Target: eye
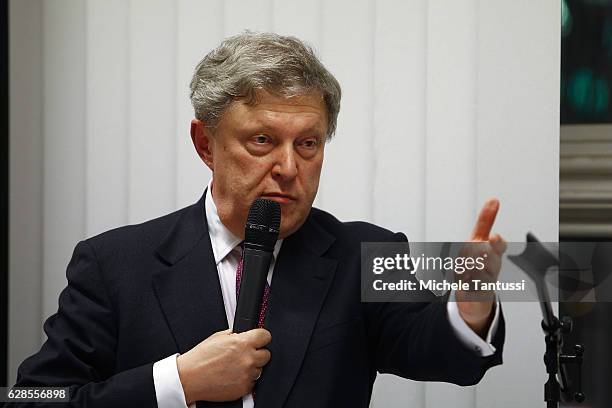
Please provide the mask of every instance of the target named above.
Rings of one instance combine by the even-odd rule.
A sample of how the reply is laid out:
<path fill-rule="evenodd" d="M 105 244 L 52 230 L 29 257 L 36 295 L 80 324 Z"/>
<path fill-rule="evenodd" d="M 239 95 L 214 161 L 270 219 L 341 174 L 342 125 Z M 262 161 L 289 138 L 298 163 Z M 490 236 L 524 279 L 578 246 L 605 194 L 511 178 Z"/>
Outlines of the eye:
<path fill-rule="evenodd" d="M 301 146 L 307 149 L 315 149 L 318 145 L 318 139 L 314 138 L 308 138 L 310 139 L 306 139 L 300 143 Z"/>
<path fill-rule="evenodd" d="M 269 143 L 271 141 L 269 137 L 265 135 L 257 135 L 253 137 L 252 140 L 255 144 L 262 145 Z"/>
<path fill-rule="evenodd" d="M 246 148 L 251 154 L 259 156 L 264 155 L 270 152 L 275 146 L 275 142 L 273 138 L 265 134 L 256 134 L 249 137 L 245 145 Z"/>

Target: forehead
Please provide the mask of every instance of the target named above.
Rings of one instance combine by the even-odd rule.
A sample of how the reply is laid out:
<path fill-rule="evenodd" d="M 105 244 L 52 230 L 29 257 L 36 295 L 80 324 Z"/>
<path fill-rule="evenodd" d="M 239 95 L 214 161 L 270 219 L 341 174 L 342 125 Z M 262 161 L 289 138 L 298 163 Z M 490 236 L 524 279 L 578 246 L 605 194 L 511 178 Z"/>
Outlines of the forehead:
<path fill-rule="evenodd" d="M 253 102 L 241 98 L 234 101 L 223 115 L 220 125 L 224 123 L 233 127 L 248 128 L 277 127 L 287 130 L 299 131 L 304 130 L 316 131 L 325 134 L 327 129 L 327 108 L 320 93 L 316 92 L 288 97 L 276 95 L 259 89 Z"/>

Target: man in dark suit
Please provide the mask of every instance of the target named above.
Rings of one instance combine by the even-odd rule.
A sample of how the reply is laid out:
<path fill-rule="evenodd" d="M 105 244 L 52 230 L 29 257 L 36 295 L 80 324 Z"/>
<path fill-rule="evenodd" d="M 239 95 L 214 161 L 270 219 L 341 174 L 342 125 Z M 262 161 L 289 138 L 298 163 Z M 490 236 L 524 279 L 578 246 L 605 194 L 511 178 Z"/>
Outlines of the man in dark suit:
<path fill-rule="evenodd" d="M 17 386 L 70 386 L 71 406 L 157 406 L 161 407 L 210 406 L 317 407 L 368 406 L 377 371 L 419 380 L 447 381 L 462 385 L 476 384 L 488 368 L 500 363 L 505 329 L 499 305 L 492 300 L 472 302 L 460 291 L 451 294 L 458 302 L 360 303 L 360 242 L 406 242 L 406 237 L 366 223 L 342 223 L 328 213 L 312 208 L 319 182 L 325 144 L 334 133 L 340 101 L 340 86 L 306 46 L 296 39 L 272 34 L 246 33 L 226 40 L 199 63 L 190 87 L 196 115 L 190 133 L 197 152 L 214 176 L 200 202 L 174 213 L 143 224 L 116 229 L 79 243 L 67 270 L 68 286 L 61 294 L 59 311 L 44 324 L 48 339 L 38 353 L 24 361 L 18 372 Z M 268 279 L 271 288 L 264 327 L 238 334 L 230 333 L 236 301 L 235 282 L 248 207 L 258 196 L 279 202 L 282 211 L 281 229 Z M 499 235 L 489 235 L 499 204 L 491 199 L 481 212 L 471 239 L 484 242 L 490 261 L 483 274 L 495 280 L 505 244 Z"/>

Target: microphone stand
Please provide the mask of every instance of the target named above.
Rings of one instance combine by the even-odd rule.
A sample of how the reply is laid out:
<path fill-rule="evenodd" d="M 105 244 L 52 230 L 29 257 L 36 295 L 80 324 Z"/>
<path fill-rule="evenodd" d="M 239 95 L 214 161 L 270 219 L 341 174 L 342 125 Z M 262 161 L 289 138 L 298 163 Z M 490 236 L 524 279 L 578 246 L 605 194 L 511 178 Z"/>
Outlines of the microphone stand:
<path fill-rule="evenodd" d="M 508 258 L 519 267 L 535 282 L 538 293 L 543 319 L 541 325 L 545 333 L 546 350 L 544 358 L 548 379 L 544 387 L 544 394 L 547 408 L 558 408 L 562 391 L 565 402 L 574 400 L 579 403 L 585 401 L 585 396 L 581 389 L 581 371 L 584 351 L 584 347 L 580 344 L 574 345 L 574 354 L 563 354 L 563 336 L 572 332 L 573 326 L 572 317 L 564 316 L 560 321 L 555 315 L 552 308 L 549 293 L 544 279 L 544 275 L 547 269 L 560 264 L 559 260 L 542 245 L 533 234 L 527 233 L 527 245 L 523 253 L 519 255 L 509 255 Z M 567 368 L 568 364 L 576 364 L 578 368 L 578 374 L 576 392 L 572 393 L 572 388 L 567 375 Z"/>

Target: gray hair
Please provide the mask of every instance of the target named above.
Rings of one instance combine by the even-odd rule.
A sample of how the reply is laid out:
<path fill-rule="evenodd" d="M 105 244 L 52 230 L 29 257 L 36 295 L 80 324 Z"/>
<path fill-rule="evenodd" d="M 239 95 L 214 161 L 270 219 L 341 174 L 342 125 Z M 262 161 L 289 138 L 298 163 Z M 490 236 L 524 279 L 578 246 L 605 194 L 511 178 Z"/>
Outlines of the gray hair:
<path fill-rule="evenodd" d="M 219 46 L 204 57 L 197 66 L 190 84 L 190 99 L 195 111 L 196 118 L 206 123 L 210 127 L 216 127 L 222 115 L 236 98 L 245 98 L 251 103 L 256 103 L 256 90 L 262 89 L 283 97 L 290 97 L 319 91 L 326 106 L 328 119 L 327 128 L 328 141 L 335 132 L 341 97 L 341 88 L 334 76 L 324 67 L 310 47 L 297 38 L 270 33 L 256 33 L 247 31 L 238 35 L 227 38 Z"/>

